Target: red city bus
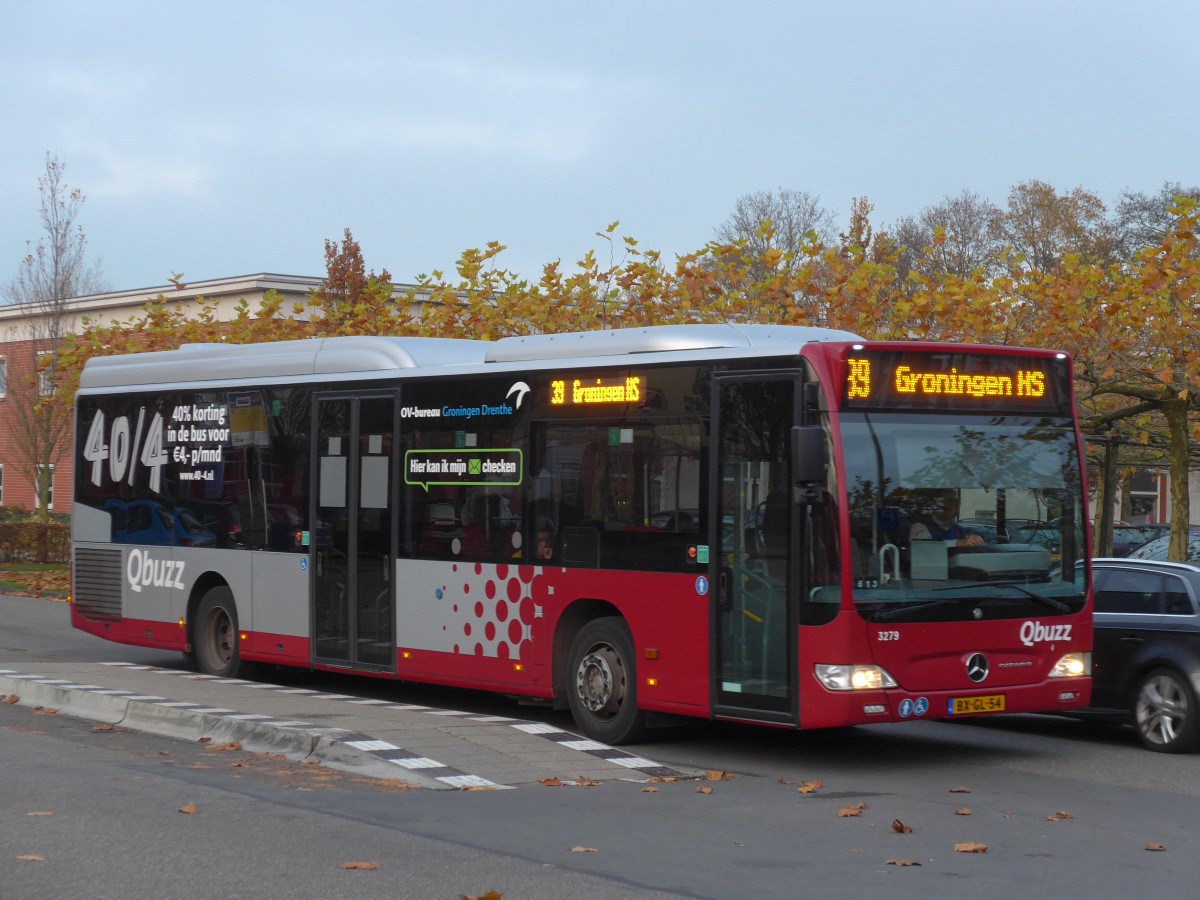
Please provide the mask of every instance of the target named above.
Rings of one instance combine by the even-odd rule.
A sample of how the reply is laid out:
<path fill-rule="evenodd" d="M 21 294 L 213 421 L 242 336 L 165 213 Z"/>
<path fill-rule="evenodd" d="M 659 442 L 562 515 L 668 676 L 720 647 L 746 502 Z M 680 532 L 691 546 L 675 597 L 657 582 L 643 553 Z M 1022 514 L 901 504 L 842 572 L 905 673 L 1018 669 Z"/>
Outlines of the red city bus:
<path fill-rule="evenodd" d="M 477 341 L 346 337 L 251 346 L 205 345 L 89 361 L 77 396 L 72 621 L 77 628 L 119 642 L 181 651 L 203 673 L 233 677 L 269 663 L 490 690 L 569 707 L 582 733 L 609 744 L 636 740 L 654 715 L 689 716 L 802 728 L 1083 708 L 1090 695 L 1091 611 L 1082 443 L 1074 415 L 1070 361 L 1063 353 L 1005 347 L 867 342 L 845 332 L 802 327 L 689 325 Z"/>

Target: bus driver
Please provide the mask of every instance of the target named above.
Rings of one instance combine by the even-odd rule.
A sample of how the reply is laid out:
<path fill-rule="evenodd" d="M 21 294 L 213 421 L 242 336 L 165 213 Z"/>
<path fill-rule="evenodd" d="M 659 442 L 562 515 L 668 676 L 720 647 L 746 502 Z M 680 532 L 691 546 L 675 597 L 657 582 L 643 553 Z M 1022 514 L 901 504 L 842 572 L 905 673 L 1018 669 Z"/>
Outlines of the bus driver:
<path fill-rule="evenodd" d="M 939 540 L 958 547 L 980 546 L 985 541 L 980 535 L 968 532 L 958 521 L 959 502 L 957 492 L 951 488 L 938 492 L 932 499 L 928 520 L 914 523 L 910 531 L 910 540 Z"/>

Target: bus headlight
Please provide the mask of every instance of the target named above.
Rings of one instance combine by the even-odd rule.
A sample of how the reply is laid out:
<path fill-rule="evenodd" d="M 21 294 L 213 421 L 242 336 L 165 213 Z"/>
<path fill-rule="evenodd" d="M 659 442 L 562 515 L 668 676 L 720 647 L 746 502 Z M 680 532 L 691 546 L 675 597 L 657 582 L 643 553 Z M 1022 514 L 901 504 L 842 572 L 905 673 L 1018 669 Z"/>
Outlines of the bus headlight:
<path fill-rule="evenodd" d="M 1049 673 L 1050 678 L 1073 678 L 1091 675 L 1091 652 L 1072 652 L 1061 657 Z"/>
<path fill-rule="evenodd" d="M 873 665 L 816 665 L 813 672 L 827 689 L 840 691 L 859 690 L 876 690 L 886 688 L 893 688 L 897 686 L 895 680 L 881 667 Z"/>

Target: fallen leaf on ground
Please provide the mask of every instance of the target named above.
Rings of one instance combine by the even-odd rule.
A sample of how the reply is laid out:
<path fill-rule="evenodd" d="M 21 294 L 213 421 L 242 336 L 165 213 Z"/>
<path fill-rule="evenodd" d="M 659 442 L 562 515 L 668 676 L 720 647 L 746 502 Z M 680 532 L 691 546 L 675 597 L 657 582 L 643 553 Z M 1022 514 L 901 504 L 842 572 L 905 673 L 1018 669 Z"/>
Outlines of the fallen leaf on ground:
<path fill-rule="evenodd" d="M 200 743 L 207 743 L 211 742 L 212 738 L 210 737 L 202 737 L 198 739 L 199 744 Z"/>
<path fill-rule="evenodd" d="M 197 806 L 193 803 L 189 803 L 182 807 L 178 810 L 180 813 L 189 814 L 189 815 L 197 813 Z"/>
<path fill-rule="evenodd" d="M 21 855 L 17 857 L 18 860 L 27 861 L 44 861 L 44 857 L 39 855 L 27 854 L 29 855 Z"/>
<path fill-rule="evenodd" d="M 114 726 L 110 724 L 103 724 L 95 726 L 91 730 L 94 732 L 108 732 L 113 730 Z"/>
<path fill-rule="evenodd" d="M 650 786 L 648 787 L 641 788 L 641 792 L 654 793 L 659 792 L 659 789 L 655 787 Z"/>
<path fill-rule="evenodd" d="M 33 714 L 41 716 L 55 716 L 59 715 L 59 710 L 56 708 L 49 708 L 38 706 L 33 709 Z"/>
<path fill-rule="evenodd" d="M 784 785 L 790 785 L 794 783 L 794 782 L 787 780 L 781 776 L 778 781 L 779 784 Z"/>
<path fill-rule="evenodd" d="M 723 770 L 713 770 L 706 773 L 705 780 L 712 781 L 734 780 L 736 776 L 730 774 Z"/>
<path fill-rule="evenodd" d="M 1075 818 L 1072 815 L 1064 811 L 1058 811 L 1052 815 L 1044 817 L 1048 821 L 1054 821 L 1071 819 Z"/>
<path fill-rule="evenodd" d="M 961 786 L 957 787 L 951 788 L 949 792 L 954 793 L 971 793 L 970 789 Z"/>
<path fill-rule="evenodd" d="M 854 817 L 859 816 L 864 809 L 868 808 L 868 804 L 864 803 L 861 803 L 850 806 L 841 808 L 838 812 L 838 817 Z"/>
<path fill-rule="evenodd" d="M 485 893 L 480 895 L 469 895 L 461 894 L 459 900 L 502 900 L 503 896 L 500 892 L 490 890 Z"/>
<path fill-rule="evenodd" d="M 892 830 L 896 832 L 905 834 L 912 833 L 913 830 L 911 826 L 907 825 L 897 818 L 893 820 L 892 826 Z"/>
<path fill-rule="evenodd" d="M 561 779 L 557 777 L 546 777 L 538 779 L 540 784 L 547 786 L 555 787 L 562 786 L 563 783 Z"/>
<path fill-rule="evenodd" d="M 379 868 L 379 864 L 374 862 L 361 861 L 349 861 L 341 864 L 341 868 L 345 869 L 364 870 L 375 870 Z"/>
<path fill-rule="evenodd" d="M 5 697 L 3 702 L 10 705 L 19 702 L 19 696 L 14 694 L 15 695 L 9 695 Z"/>
<path fill-rule="evenodd" d="M 971 809 L 964 807 L 954 810 L 954 815 L 967 816 L 972 814 Z"/>
<path fill-rule="evenodd" d="M 223 752 L 234 751 L 240 751 L 242 746 L 240 741 L 231 741 L 213 745 L 208 749 L 211 751 L 219 751 Z"/>
<path fill-rule="evenodd" d="M 986 853 L 988 845 L 974 842 L 968 842 L 964 843 L 958 843 L 954 845 L 955 852 L 970 853 Z"/>
<path fill-rule="evenodd" d="M 714 790 L 710 787 L 702 786 L 696 788 L 696 792 L 702 794 L 712 794 Z"/>
<path fill-rule="evenodd" d="M 1167 849 L 1164 844 L 1158 843 L 1148 843 L 1144 849 L 1148 851 L 1164 851 Z"/>
<path fill-rule="evenodd" d="M 885 865 L 893 865 L 903 867 L 920 866 L 923 865 L 919 862 L 911 860 L 899 859 L 889 859 L 885 861 Z"/>
<path fill-rule="evenodd" d="M 823 782 L 819 780 L 812 780 L 803 782 L 796 788 L 796 792 L 805 794 L 815 792 L 823 787 Z"/>
<path fill-rule="evenodd" d="M 585 787 L 599 786 L 600 782 L 581 775 L 576 778 L 578 785 Z"/>
<path fill-rule="evenodd" d="M 54 815 L 54 813 L 50 811 L 32 811 L 26 813 L 26 816 L 31 817 L 49 817 Z"/>
<path fill-rule="evenodd" d="M 578 846 L 571 848 L 570 852 L 577 853 L 592 853 L 599 852 L 594 848 Z"/>
<path fill-rule="evenodd" d="M 499 789 L 493 785 L 468 785 L 460 788 L 461 791 L 493 791 Z"/>

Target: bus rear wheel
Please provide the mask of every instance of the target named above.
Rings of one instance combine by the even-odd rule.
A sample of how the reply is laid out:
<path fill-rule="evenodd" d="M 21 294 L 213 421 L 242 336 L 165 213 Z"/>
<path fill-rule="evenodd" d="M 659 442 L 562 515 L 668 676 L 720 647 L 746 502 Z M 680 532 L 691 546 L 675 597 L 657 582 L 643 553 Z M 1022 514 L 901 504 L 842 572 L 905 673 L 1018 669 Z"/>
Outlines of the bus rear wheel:
<path fill-rule="evenodd" d="M 645 734 L 646 714 L 638 709 L 636 670 L 632 640 L 625 622 L 619 616 L 595 619 L 583 627 L 573 642 L 569 658 L 568 700 L 574 720 L 587 737 L 609 744 L 633 743 Z"/>
<path fill-rule="evenodd" d="M 205 674 L 226 677 L 249 674 L 250 665 L 241 660 L 238 645 L 238 623 L 236 605 L 231 591 L 225 586 L 210 589 L 205 593 L 198 607 L 192 628 L 192 638 L 193 652 L 198 670 Z"/>

